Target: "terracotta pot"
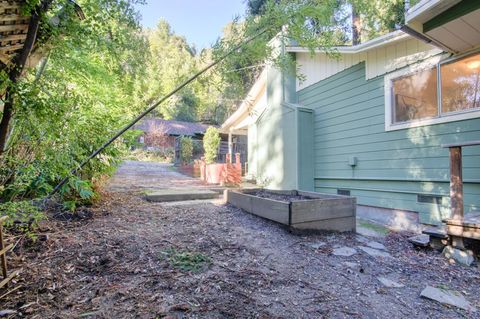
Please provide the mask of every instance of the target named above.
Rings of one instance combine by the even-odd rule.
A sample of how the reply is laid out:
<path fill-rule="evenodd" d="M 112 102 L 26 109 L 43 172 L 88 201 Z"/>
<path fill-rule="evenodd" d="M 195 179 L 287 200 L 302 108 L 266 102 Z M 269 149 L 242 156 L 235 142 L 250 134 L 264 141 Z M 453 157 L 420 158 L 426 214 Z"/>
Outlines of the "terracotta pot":
<path fill-rule="evenodd" d="M 222 179 L 226 165 L 224 164 L 207 164 L 205 167 L 205 181 L 209 184 L 221 184 L 223 179 Z"/>

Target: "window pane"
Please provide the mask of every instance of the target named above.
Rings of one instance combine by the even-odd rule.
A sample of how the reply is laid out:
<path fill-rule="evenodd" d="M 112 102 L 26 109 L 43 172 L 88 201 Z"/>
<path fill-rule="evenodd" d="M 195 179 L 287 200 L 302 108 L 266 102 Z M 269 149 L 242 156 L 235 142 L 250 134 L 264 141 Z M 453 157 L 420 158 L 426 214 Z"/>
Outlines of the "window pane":
<path fill-rule="evenodd" d="M 394 123 L 403 122 L 434 117 L 438 115 L 437 92 L 437 81 L 436 68 L 431 69 L 393 80 L 393 94 L 394 116 Z"/>
<path fill-rule="evenodd" d="M 472 109 L 480 107 L 479 81 L 480 61 L 480 54 L 478 54 L 461 60 L 441 66 L 442 98 L 442 112 L 452 112 Z"/>

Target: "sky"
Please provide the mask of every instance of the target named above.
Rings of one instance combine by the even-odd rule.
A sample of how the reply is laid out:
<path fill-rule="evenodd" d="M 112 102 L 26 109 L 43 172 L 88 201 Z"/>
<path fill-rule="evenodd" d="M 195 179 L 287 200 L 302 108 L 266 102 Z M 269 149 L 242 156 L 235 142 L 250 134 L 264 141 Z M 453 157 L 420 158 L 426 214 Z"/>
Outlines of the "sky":
<path fill-rule="evenodd" d="M 137 6 L 142 16 L 142 26 L 151 28 L 155 27 L 160 18 L 164 18 L 171 25 L 174 32 L 179 35 L 185 36 L 187 40 L 190 44 L 194 44 L 197 49 L 208 47 L 215 42 L 222 33 L 222 28 L 236 16 L 244 14 L 246 6 L 243 0 L 147 0 L 147 5 Z"/>

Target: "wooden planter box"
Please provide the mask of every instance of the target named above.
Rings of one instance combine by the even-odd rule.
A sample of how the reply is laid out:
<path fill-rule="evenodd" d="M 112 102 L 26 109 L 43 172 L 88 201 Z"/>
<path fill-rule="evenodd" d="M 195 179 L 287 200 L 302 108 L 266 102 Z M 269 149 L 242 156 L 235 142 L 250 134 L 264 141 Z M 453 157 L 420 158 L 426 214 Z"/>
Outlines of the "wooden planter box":
<path fill-rule="evenodd" d="M 299 191 L 279 191 L 265 190 L 266 192 L 283 195 L 298 195 L 306 197 L 308 199 L 293 201 L 283 201 L 255 196 L 259 189 L 252 190 L 226 190 L 226 196 L 227 202 L 250 213 L 298 229 L 311 230 L 356 231 L 356 198 L 352 197 Z"/>

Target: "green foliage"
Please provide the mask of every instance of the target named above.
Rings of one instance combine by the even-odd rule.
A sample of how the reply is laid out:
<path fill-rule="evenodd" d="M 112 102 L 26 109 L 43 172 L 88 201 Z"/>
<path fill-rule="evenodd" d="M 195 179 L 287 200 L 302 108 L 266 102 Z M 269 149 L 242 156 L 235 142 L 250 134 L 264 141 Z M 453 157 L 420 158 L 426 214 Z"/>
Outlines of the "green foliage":
<path fill-rule="evenodd" d="M 182 162 L 182 163 L 187 164 L 191 162 L 192 161 L 193 151 L 193 142 L 191 138 L 192 137 L 182 136 L 180 139 L 180 158 Z"/>
<path fill-rule="evenodd" d="M 143 109 L 145 105 L 142 99 L 148 56 L 148 44 L 144 36 L 139 32 L 138 16 L 132 5 L 142 1 L 128 0 L 80 0 L 80 4 L 87 18 L 81 22 L 62 1 L 54 1 L 41 26 L 38 46 L 50 52 L 42 58 L 43 66 L 28 70 L 25 75 L 14 87 L 14 115 L 6 151 L 0 160 L 0 190 L 3 201 L 10 201 L 41 197 L 49 193 L 55 185 L 90 154 Z M 73 209 L 77 203 L 88 203 L 95 198 L 94 191 L 101 176 L 113 172 L 120 157 L 134 143 L 136 132 L 128 132 L 122 140 L 116 141 L 99 156 L 88 163 L 78 176 L 73 176 L 60 192 L 69 209 Z M 49 23 L 51 16 L 61 16 L 61 22 L 57 25 Z M 35 2 L 29 1 L 27 9 Z"/>
<path fill-rule="evenodd" d="M 182 251 L 178 251 L 173 248 L 171 248 L 161 253 L 163 258 L 167 259 L 171 266 L 185 272 L 192 272 L 197 273 L 206 269 L 211 263 L 211 259 L 207 255 L 197 252 Z"/>
<path fill-rule="evenodd" d="M 45 219 L 45 215 L 35 206 L 33 205 L 31 201 L 21 201 L 17 202 L 8 202 L 0 204 L 0 216 L 7 216 L 9 217 L 4 224 L 7 228 L 15 231 L 19 231 L 28 235 L 34 238 L 34 231 L 37 226 L 39 221 Z"/>
<path fill-rule="evenodd" d="M 210 126 L 207 130 L 204 136 L 203 143 L 203 145 L 205 153 L 205 160 L 207 164 L 209 164 L 214 163 L 216 159 L 218 154 L 218 150 L 221 140 L 220 136 L 219 131 L 217 128 Z"/>
<path fill-rule="evenodd" d="M 276 37 L 280 44 L 307 47 L 313 55 L 315 49 L 321 49 L 333 57 L 337 56 L 334 46 L 348 45 L 352 43 L 352 14 L 353 6 L 361 19 L 362 32 L 360 37 L 363 42 L 395 29 L 404 20 L 404 0 L 247 0 L 247 17 L 243 20 L 235 20 L 225 28 L 223 36 L 214 46 L 213 57 L 220 57 L 237 45 L 245 40 L 262 32 L 264 33 L 242 48 L 240 53 L 231 56 L 219 66 L 217 73 L 221 80 L 223 93 L 222 98 L 234 101 L 242 100 L 264 67 L 266 61 L 270 61 L 283 70 L 294 71 L 296 67 L 294 62 L 289 55 L 279 54 L 278 46 L 272 46 L 271 40 Z M 302 80 L 303 74 L 295 74 Z"/>

